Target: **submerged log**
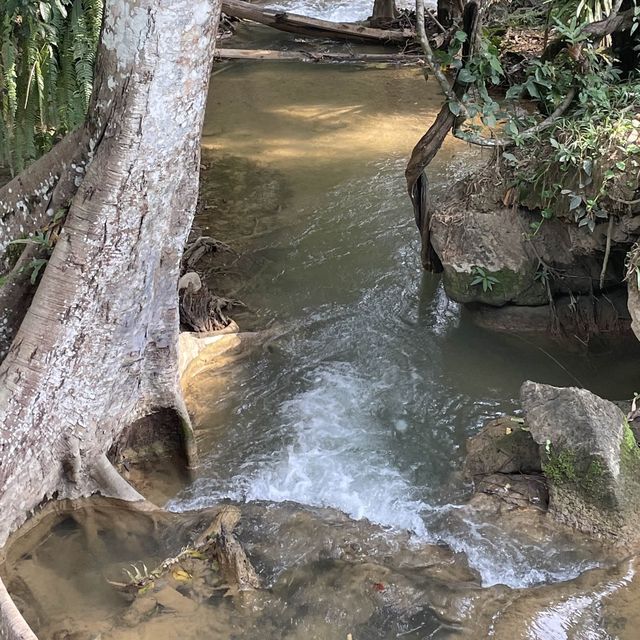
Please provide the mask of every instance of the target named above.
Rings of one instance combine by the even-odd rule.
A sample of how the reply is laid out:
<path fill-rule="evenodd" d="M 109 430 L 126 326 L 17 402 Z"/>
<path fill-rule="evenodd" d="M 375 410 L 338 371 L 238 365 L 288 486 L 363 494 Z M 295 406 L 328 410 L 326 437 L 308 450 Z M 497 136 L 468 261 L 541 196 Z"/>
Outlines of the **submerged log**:
<path fill-rule="evenodd" d="M 224 0 L 222 10 L 226 15 L 236 18 L 249 20 L 284 31 L 314 37 L 353 40 L 366 42 L 385 43 L 389 42 L 402 43 L 413 38 L 415 34 L 411 29 L 396 30 L 378 29 L 366 27 L 362 25 L 345 23 L 338 23 L 281 11 L 269 9 L 261 9 L 241 0 Z"/>
<path fill-rule="evenodd" d="M 311 63 L 375 64 L 386 64 L 422 66 L 423 60 L 420 56 L 407 54 L 354 54 L 338 52 L 314 52 L 298 50 L 294 51 L 285 51 L 261 49 L 217 49 L 216 54 L 216 59 L 257 60 L 296 61 Z"/>

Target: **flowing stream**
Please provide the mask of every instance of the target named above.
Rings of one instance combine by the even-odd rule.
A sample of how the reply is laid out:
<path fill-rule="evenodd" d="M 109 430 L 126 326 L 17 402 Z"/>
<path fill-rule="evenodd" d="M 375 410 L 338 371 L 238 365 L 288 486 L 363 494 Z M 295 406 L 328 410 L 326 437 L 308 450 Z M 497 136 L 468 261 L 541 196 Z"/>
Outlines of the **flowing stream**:
<path fill-rule="evenodd" d="M 557 385 L 581 385 L 612 399 L 631 397 L 638 352 L 631 349 L 565 350 L 541 337 L 493 334 L 475 326 L 460 307 L 446 298 L 438 276 L 424 273 L 419 263 L 419 241 L 402 173 L 411 150 L 441 107 L 436 83 L 426 83 L 419 69 L 349 67 L 261 61 L 223 64 L 215 67 L 205 124 L 201 206 L 196 223 L 203 232 L 229 244 L 234 251 L 208 257 L 209 285 L 222 294 L 240 299 L 248 307 L 233 314 L 244 332 L 256 332 L 248 344 L 190 382 L 189 393 L 203 465 L 199 478 L 170 499 L 167 506 L 177 513 L 233 500 L 244 511 L 241 538 L 269 587 L 248 606 L 220 596 L 193 614 L 147 618 L 131 629 L 112 626 L 130 615 L 104 579 L 146 556 L 149 566 L 176 551 L 179 538 L 152 550 L 150 537 L 102 537 L 110 554 L 98 554 L 75 523 L 63 522 L 35 553 L 20 554 L 7 581 L 41 638 L 232 638 L 343 639 L 353 630 L 355 640 L 477 638 L 563 640 L 631 638 L 639 620 L 634 562 L 615 567 L 578 536 L 551 532 L 536 522 L 465 507 L 470 490 L 461 473 L 465 440 L 488 419 L 518 411 L 518 390 L 525 378 Z M 477 150 L 449 138 L 429 170 L 434 199 L 444 196 L 451 183 L 488 159 Z M 366 17 L 371 1 L 293 0 L 272 5 L 330 19 L 353 20 Z M 296 38 L 258 27 L 242 27 L 229 46 L 299 46 Z M 362 554 L 357 564 L 346 563 L 347 554 Z"/>
<path fill-rule="evenodd" d="M 228 242 L 240 253 L 240 284 L 229 288 L 252 310 L 240 323 L 259 328 L 274 322 L 278 336 L 264 349 L 254 349 L 227 371 L 225 384 L 217 370 L 197 381 L 199 444 L 205 460 L 204 476 L 170 503 L 171 509 L 182 510 L 212 505 L 222 499 L 284 501 L 334 508 L 396 530 L 411 530 L 414 542 L 444 542 L 467 555 L 485 585 L 502 584 L 517 587 L 572 578 L 598 562 L 582 557 L 573 540 L 538 541 L 509 533 L 458 508 L 468 490 L 460 474 L 464 440 L 489 418 L 518 410 L 518 387 L 526 378 L 558 385 L 579 384 L 611 398 L 631 396 L 633 357 L 630 353 L 571 353 L 545 341 L 489 333 L 473 326 L 460 307 L 446 298 L 438 278 L 421 271 L 417 235 L 402 173 L 410 150 L 441 106 L 438 90 L 415 69 L 368 69 L 261 62 L 233 65 L 214 79 L 202 144 L 230 162 L 217 160 L 206 174 L 244 198 L 242 206 L 214 207 L 197 220 L 205 232 Z M 478 151 L 449 139 L 429 170 L 435 197 L 464 172 L 484 161 Z M 303 5 L 293 1 L 287 8 L 332 18 L 339 4 L 314 0 Z M 263 208 L 263 190 L 281 182 L 282 198 L 276 211 Z M 344 19 L 361 18 L 369 3 L 343 3 Z M 240 33 L 237 42 L 261 39 L 264 29 Z M 246 162 L 235 171 L 228 169 L 232 158 Z M 225 287 L 224 279 L 214 275 L 212 285 Z"/>

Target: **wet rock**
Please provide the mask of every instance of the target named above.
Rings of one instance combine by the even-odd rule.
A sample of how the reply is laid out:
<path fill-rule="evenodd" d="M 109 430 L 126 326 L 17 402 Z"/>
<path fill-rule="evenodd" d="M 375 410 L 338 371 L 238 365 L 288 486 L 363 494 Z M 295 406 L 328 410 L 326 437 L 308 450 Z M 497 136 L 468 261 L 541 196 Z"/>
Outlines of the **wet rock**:
<path fill-rule="evenodd" d="M 480 302 L 494 306 L 501 306 L 507 303 L 537 305 L 548 303 L 548 297 L 544 284 L 535 278 L 538 265 L 538 259 L 522 238 L 526 226 L 512 208 L 495 208 L 484 210 L 470 208 L 460 212 L 434 215 L 431 240 L 444 268 L 443 281 L 448 297 L 460 303 Z M 478 266 L 496 281 L 484 288 L 481 284 L 473 284 Z"/>
<path fill-rule="evenodd" d="M 128 626 L 133 627 L 139 624 L 153 613 L 157 606 L 157 601 L 154 597 L 148 596 L 137 596 L 122 617 L 124 624 Z"/>
<path fill-rule="evenodd" d="M 467 454 L 464 465 L 465 476 L 473 480 L 480 476 L 485 476 L 491 474 L 505 474 L 541 472 L 541 463 L 539 449 L 528 430 L 516 419 L 504 417 L 489 422 L 476 434 L 467 440 Z"/>
<path fill-rule="evenodd" d="M 154 597 L 158 604 L 165 608 L 177 613 L 186 614 L 193 613 L 199 606 L 189 598 L 183 595 L 175 589 L 169 586 L 165 586 L 154 594 Z"/>
<path fill-rule="evenodd" d="M 550 497 L 549 510 L 557 519 L 585 532 L 610 538 L 624 539 L 636 536 L 640 505 L 640 451 L 625 416 L 617 406 L 583 389 L 573 388 L 559 388 L 527 381 L 521 387 L 521 399 L 527 425 L 533 438 L 540 447 L 543 471 L 548 481 Z"/>
<path fill-rule="evenodd" d="M 540 306 L 506 305 L 501 308 L 475 304 L 469 306 L 470 316 L 474 323 L 484 328 L 501 332 L 526 334 L 563 335 L 578 342 L 576 337 L 585 339 L 590 336 L 596 336 L 602 339 L 613 336 L 617 339 L 627 335 L 631 341 L 635 339 L 631 330 L 631 320 L 627 306 L 627 294 L 623 287 L 602 295 L 564 295 L 555 299 L 553 308 L 549 305 Z"/>
<path fill-rule="evenodd" d="M 548 502 L 548 491 L 546 479 L 542 474 L 508 474 L 498 473 L 482 477 L 476 486 L 476 491 L 496 496 L 511 506 L 525 508 L 532 505 L 546 509 Z"/>
<path fill-rule="evenodd" d="M 432 219 L 431 242 L 443 265 L 443 281 L 448 297 L 463 304 L 476 303 L 497 307 L 512 305 L 535 307 L 549 304 L 550 297 L 577 295 L 589 296 L 600 290 L 600 274 L 607 233 L 607 224 L 598 224 L 592 234 L 577 226 L 574 221 L 557 217 L 547 220 L 533 232 L 531 225 L 540 223 L 540 213 L 524 208 L 505 206 L 502 201 L 504 194 L 500 188 L 482 186 L 477 193 L 470 196 L 456 191 L 445 209 L 435 212 Z M 607 292 L 622 283 L 625 271 L 624 264 L 628 244 L 623 246 L 623 241 L 628 241 L 633 232 L 620 219 L 614 226 L 612 236 L 614 243 L 607 265 L 603 286 Z M 479 277 L 482 273 L 486 274 L 485 282 Z"/>

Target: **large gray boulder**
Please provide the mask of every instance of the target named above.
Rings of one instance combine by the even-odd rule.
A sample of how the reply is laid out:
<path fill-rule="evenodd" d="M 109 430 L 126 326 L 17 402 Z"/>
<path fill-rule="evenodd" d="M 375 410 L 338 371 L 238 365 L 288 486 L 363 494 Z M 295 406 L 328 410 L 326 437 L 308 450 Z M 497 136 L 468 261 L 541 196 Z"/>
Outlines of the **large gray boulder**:
<path fill-rule="evenodd" d="M 540 449 L 543 471 L 549 484 L 549 510 L 557 519 L 585 532 L 610 538 L 627 538 L 637 533 L 640 522 L 640 450 L 625 416 L 616 405 L 583 389 L 575 388 L 560 388 L 528 381 L 521 388 L 521 401 L 527 427 Z"/>

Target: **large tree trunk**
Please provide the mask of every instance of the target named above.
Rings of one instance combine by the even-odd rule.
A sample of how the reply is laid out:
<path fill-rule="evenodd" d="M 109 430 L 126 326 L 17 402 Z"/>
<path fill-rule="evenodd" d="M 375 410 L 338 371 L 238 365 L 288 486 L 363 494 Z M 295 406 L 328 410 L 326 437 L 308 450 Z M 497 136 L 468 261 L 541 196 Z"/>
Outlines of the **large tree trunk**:
<path fill-rule="evenodd" d="M 196 206 L 201 129 L 220 6 L 220 0 L 107 0 L 89 123 L 79 136 L 87 148 L 87 165 L 74 177 L 76 192 L 59 239 L 34 298 L 0 370 L 0 544 L 44 500 L 56 497 L 76 497 L 97 493 L 129 499 L 143 499 L 115 471 L 105 454 L 126 428 L 140 418 L 162 409 L 173 410 L 187 451 L 191 440 L 191 428 L 179 388 L 176 354 L 179 329 L 177 287 L 180 259 Z"/>

